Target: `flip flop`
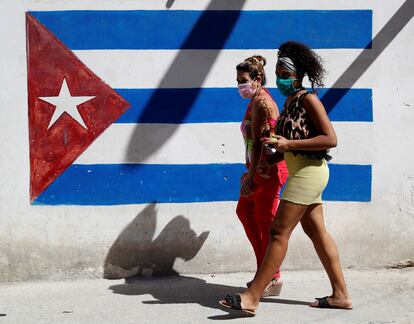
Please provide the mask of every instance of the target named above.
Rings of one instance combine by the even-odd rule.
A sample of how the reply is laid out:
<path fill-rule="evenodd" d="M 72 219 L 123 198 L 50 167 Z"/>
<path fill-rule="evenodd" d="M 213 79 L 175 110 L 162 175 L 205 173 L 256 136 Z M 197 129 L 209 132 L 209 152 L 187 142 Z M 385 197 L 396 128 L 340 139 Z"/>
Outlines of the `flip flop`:
<path fill-rule="evenodd" d="M 350 310 L 353 308 L 351 307 L 346 307 L 334 305 L 329 304 L 328 300 L 329 296 L 326 296 L 322 298 L 315 298 L 318 302 L 318 306 L 309 305 L 312 307 L 317 308 L 321 308 L 338 309 Z"/>
<path fill-rule="evenodd" d="M 242 308 L 241 303 L 241 298 L 240 294 L 227 294 L 224 300 L 219 301 L 219 304 L 229 309 L 239 310 L 246 314 L 250 316 L 255 316 L 256 312 L 253 310 L 246 309 Z"/>

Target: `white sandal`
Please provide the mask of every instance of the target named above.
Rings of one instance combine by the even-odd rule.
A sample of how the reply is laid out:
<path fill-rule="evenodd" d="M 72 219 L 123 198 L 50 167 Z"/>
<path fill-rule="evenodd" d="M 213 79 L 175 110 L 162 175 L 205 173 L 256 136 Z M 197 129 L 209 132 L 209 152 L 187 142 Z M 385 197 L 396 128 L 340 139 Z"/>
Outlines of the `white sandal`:
<path fill-rule="evenodd" d="M 280 295 L 283 284 L 284 283 L 280 280 L 282 279 L 273 278 L 267 286 L 262 295 L 262 297 L 277 296 L 279 296 Z"/>

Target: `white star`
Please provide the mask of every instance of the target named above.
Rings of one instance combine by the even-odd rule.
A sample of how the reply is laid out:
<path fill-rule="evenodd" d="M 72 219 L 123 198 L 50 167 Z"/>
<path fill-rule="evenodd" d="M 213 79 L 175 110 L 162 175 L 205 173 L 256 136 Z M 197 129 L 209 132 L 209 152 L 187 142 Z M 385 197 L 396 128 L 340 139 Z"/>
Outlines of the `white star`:
<path fill-rule="evenodd" d="M 71 96 L 70 91 L 66 82 L 65 77 L 64 79 L 58 96 L 42 97 L 38 98 L 49 103 L 55 106 L 56 108 L 49 123 L 48 130 L 65 111 L 68 114 L 83 127 L 87 130 L 87 127 L 83 119 L 78 110 L 77 106 L 91 99 L 95 98 L 95 96 Z"/>

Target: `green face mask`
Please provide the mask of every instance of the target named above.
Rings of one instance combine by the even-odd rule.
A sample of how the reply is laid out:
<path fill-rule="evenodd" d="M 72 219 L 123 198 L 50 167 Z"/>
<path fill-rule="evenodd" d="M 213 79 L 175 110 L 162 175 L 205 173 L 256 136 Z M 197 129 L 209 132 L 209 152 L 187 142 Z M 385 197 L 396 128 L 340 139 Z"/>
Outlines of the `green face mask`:
<path fill-rule="evenodd" d="M 300 81 L 299 79 L 291 78 L 286 79 L 282 79 L 279 77 L 278 76 L 276 80 L 277 86 L 282 95 L 288 97 L 292 95 L 300 89 L 298 89 L 293 86 L 293 82 L 296 81 Z"/>

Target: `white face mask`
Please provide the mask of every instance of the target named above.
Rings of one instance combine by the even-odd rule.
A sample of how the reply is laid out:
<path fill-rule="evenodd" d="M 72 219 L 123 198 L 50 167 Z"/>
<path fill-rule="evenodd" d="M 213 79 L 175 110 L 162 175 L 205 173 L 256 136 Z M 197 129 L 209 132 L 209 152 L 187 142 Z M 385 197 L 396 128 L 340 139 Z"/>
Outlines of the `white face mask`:
<path fill-rule="evenodd" d="M 242 98 L 252 98 L 255 94 L 257 89 L 254 89 L 252 86 L 253 82 L 246 82 L 248 83 L 239 84 L 238 87 L 239 93 Z"/>

